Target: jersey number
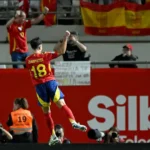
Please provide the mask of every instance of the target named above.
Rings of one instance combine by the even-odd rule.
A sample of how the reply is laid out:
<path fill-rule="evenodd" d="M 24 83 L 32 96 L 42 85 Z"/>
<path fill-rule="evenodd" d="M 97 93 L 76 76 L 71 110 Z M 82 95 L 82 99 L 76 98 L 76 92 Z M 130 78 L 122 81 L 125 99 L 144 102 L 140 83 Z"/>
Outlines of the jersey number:
<path fill-rule="evenodd" d="M 40 64 L 38 65 L 35 67 L 36 66 L 32 66 L 31 70 L 34 74 L 35 79 L 36 78 L 45 76 L 47 74 L 46 67 L 44 64 Z"/>
<path fill-rule="evenodd" d="M 26 122 L 27 119 L 26 116 L 19 116 L 18 118 L 18 122 Z"/>

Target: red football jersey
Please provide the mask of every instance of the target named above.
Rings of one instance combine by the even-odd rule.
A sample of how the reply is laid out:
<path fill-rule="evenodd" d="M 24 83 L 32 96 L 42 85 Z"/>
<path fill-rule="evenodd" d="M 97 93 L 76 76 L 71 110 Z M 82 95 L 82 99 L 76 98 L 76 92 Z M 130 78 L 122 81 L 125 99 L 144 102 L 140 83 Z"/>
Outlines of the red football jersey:
<path fill-rule="evenodd" d="M 15 22 L 7 28 L 8 32 L 8 38 L 10 45 L 10 52 L 11 54 L 14 50 L 15 51 L 23 53 L 29 52 L 28 51 L 27 38 L 26 33 L 26 29 L 30 28 L 31 26 L 31 21 L 27 20 L 22 24 L 18 24 Z"/>
<path fill-rule="evenodd" d="M 49 52 L 43 52 L 45 53 L 37 54 L 33 54 L 27 57 L 26 60 L 26 67 L 29 69 L 34 86 L 35 85 L 39 84 L 44 83 L 51 80 L 55 80 L 55 78 L 52 72 L 50 62 L 51 60 L 58 57 L 58 53 L 54 52 L 55 53 Z"/>

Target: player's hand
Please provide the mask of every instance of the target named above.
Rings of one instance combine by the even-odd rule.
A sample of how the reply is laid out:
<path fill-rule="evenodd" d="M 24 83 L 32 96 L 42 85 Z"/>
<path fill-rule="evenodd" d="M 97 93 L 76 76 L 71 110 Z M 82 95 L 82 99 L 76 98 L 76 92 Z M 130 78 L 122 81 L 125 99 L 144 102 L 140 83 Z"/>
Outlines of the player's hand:
<path fill-rule="evenodd" d="M 17 10 L 15 14 L 15 18 L 19 18 L 17 17 L 21 16 L 21 12 L 22 14 L 21 10 Z"/>
<path fill-rule="evenodd" d="M 44 12 L 42 13 L 47 14 L 49 12 L 49 8 L 45 7 L 44 8 Z"/>
<path fill-rule="evenodd" d="M 67 30 L 64 37 L 66 39 L 68 39 L 70 35 L 70 32 Z"/>

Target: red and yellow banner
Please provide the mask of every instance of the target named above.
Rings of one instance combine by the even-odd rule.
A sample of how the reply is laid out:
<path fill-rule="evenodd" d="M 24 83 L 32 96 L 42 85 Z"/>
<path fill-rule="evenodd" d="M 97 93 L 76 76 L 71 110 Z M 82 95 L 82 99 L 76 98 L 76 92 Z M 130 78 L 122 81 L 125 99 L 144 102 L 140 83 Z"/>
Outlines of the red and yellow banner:
<path fill-rule="evenodd" d="M 150 0 L 147 0 L 144 2 L 149 3 L 150 1 Z"/>
<path fill-rule="evenodd" d="M 44 8 L 45 6 L 49 8 L 49 12 L 56 12 L 57 7 L 57 3 L 56 0 L 41 0 L 41 8 L 40 6 L 42 13 L 44 10 Z M 46 26 L 50 26 L 55 24 L 56 22 L 56 14 L 54 13 L 50 13 L 46 15 L 44 19 L 44 22 Z"/>
<path fill-rule="evenodd" d="M 67 104 L 73 112 L 76 118 L 76 120 L 85 125 L 89 128 L 97 128 L 102 131 L 107 131 L 111 127 L 115 125 L 120 129 L 120 136 L 122 136 L 126 142 L 140 142 L 144 143 L 146 142 L 150 142 L 149 130 L 150 126 L 150 122 L 149 118 L 150 112 L 150 69 L 91 69 L 91 86 L 66 86 L 60 87 L 65 95 L 65 100 Z M 31 81 L 30 76 L 28 70 L 22 69 L 17 70 L 13 69 L 0 69 L 0 87 L 1 95 L 0 102 L 1 102 L 0 109 L 0 121 L 6 128 L 6 123 L 9 114 L 12 110 L 14 99 L 18 97 L 26 97 L 29 103 L 29 107 L 36 119 L 38 125 L 39 133 L 39 142 L 44 142 L 46 143 L 49 139 L 49 131 L 46 125 L 43 114 L 41 109 L 37 103 L 36 93 Z M 95 142 L 87 138 L 87 133 L 78 131 L 73 129 L 64 113 L 52 103 L 51 107 L 52 111 L 52 114 L 55 124 L 60 124 L 64 126 L 65 132 L 65 136 L 70 139 L 72 143 L 84 143 Z"/>
<path fill-rule="evenodd" d="M 87 34 L 96 35 L 120 35 L 129 36 L 146 35 L 150 35 L 150 18 L 149 20 L 150 12 L 150 3 L 148 3 L 144 5 L 140 5 L 133 3 L 123 2 L 119 2 L 109 5 L 100 5 L 87 2 L 85 2 L 82 0 L 80 2 L 81 6 L 81 10 L 83 21 L 85 27 L 85 31 Z"/>
<path fill-rule="evenodd" d="M 25 12 L 27 16 L 29 11 L 30 5 L 29 0 L 18 0 L 19 4 L 19 10 L 21 10 Z"/>

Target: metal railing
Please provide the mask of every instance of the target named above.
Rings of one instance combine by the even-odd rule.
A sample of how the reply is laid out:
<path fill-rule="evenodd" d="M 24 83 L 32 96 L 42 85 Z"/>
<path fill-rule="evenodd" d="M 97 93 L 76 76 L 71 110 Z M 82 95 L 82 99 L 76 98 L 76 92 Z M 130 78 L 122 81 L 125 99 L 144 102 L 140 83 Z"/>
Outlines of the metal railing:
<path fill-rule="evenodd" d="M 150 64 L 150 61 L 93 61 L 92 60 L 91 65 L 103 65 L 106 64 L 104 65 L 112 64 L 116 65 L 121 64 Z M 26 63 L 24 62 L 0 62 L 0 65 L 23 65 Z M 50 63 L 53 65 L 56 63 L 52 62 Z"/>
<path fill-rule="evenodd" d="M 135 64 L 139 67 L 137 68 L 150 68 L 150 61 L 92 61 L 91 64 L 91 68 L 109 68 L 109 64 L 113 64 L 115 65 L 122 64 Z M 1 69 L 12 68 L 12 65 L 19 65 L 19 68 L 23 68 L 23 65 L 26 63 L 24 62 L 0 62 L 0 67 Z M 55 63 L 53 60 L 51 63 L 52 68 L 54 68 L 55 64 Z"/>

